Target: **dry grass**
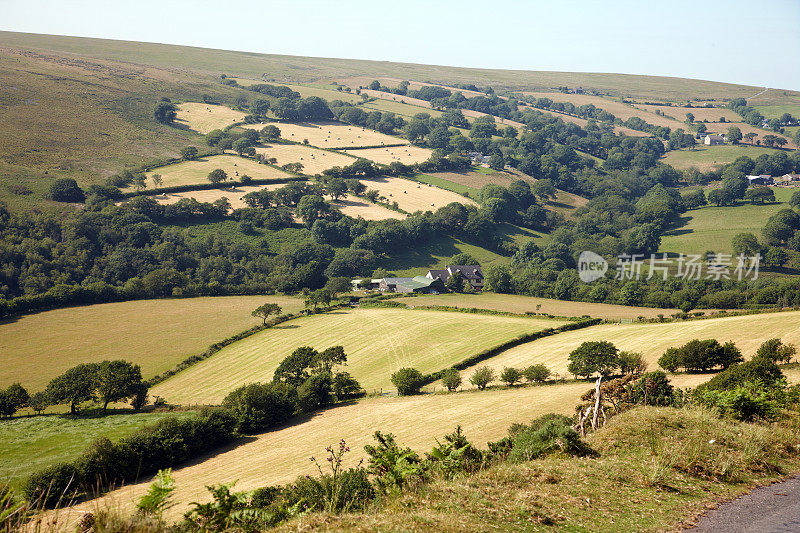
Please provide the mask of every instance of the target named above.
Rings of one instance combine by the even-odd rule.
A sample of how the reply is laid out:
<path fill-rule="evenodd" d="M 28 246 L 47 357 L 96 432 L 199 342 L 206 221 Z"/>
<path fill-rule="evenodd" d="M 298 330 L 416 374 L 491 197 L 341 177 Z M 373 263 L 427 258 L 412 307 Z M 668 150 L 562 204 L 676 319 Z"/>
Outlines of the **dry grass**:
<path fill-rule="evenodd" d="M 390 112 L 404 117 L 408 119 L 420 113 L 426 113 L 434 117 L 440 117 L 444 112 L 427 107 L 422 107 L 405 103 L 382 99 L 379 99 L 374 101 L 368 102 L 362 105 L 365 111 L 375 110 L 383 112 Z"/>
<path fill-rule="evenodd" d="M 307 139 L 310 145 L 322 148 L 342 148 L 399 144 L 409 144 L 404 139 L 387 135 L 358 126 L 354 126 L 338 123 L 322 122 L 282 123 L 271 123 L 280 129 L 282 138 L 299 143 Z M 260 130 L 268 124 L 253 124 L 241 126 L 247 128 Z"/>
<path fill-rule="evenodd" d="M 192 130 L 205 134 L 215 129 L 222 129 L 225 127 L 244 120 L 245 113 L 234 110 L 226 106 L 194 102 L 187 102 L 177 105 L 178 109 L 176 121 L 179 125 L 183 125 Z"/>
<path fill-rule="evenodd" d="M 724 108 L 685 107 L 649 105 L 636 103 L 635 107 L 643 110 L 649 113 L 654 114 L 656 110 L 661 110 L 667 117 L 682 123 L 686 120 L 686 113 L 692 113 L 697 121 L 719 122 L 721 117 L 724 117 L 727 122 L 733 122 L 740 121 L 741 117 L 736 113 L 730 109 Z"/>
<path fill-rule="evenodd" d="M 449 367 L 471 355 L 526 333 L 557 326 L 564 322 L 554 320 L 480 315 L 453 312 L 431 311 L 413 311 L 398 309 L 356 309 L 304 317 L 264 331 L 228 346 L 213 356 L 185 370 L 155 387 L 152 392 L 174 403 L 218 403 L 233 389 L 245 383 L 270 381 L 279 362 L 300 346 L 308 345 L 320 350 L 335 345 L 342 345 L 348 356 L 347 370 L 369 391 L 393 388 L 389 376 L 403 366 L 412 366 L 423 372 L 430 372 Z"/>
<path fill-rule="evenodd" d="M 338 153 L 322 150 L 307 146 L 291 144 L 275 144 L 256 148 L 257 153 L 262 154 L 268 157 L 277 159 L 277 164 L 280 166 L 290 163 L 301 163 L 303 166 L 302 173 L 310 175 L 320 174 L 325 170 L 337 166 L 343 167 L 353 163 L 355 159 Z"/>
<path fill-rule="evenodd" d="M 361 217 L 368 220 L 404 219 L 406 216 L 404 214 L 353 196 L 348 196 L 347 198 L 336 200 L 330 200 L 332 204 L 346 215 L 355 218 Z"/>
<path fill-rule="evenodd" d="M 32 392 L 39 390 L 51 379 L 76 364 L 107 359 L 124 359 L 140 364 L 146 378 L 167 370 L 188 356 L 205 350 L 210 344 L 258 324 L 258 320 L 250 315 L 251 310 L 265 302 L 277 302 L 286 313 L 302 309 L 302 302 L 297 298 L 276 296 L 231 296 L 182 299 L 143 300 L 60 309 L 27 315 L 0 323 L 0 351 L 3 355 L 3 371 L 0 377 L 0 389 L 18 380 Z"/>
<path fill-rule="evenodd" d="M 477 205 L 474 201 L 454 192 L 428 185 L 418 183 L 402 178 L 389 178 L 384 177 L 367 180 L 360 180 L 366 185 L 368 190 L 373 189 L 377 190 L 391 202 L 396 201 L 400 208 L 410 213 L 417 211 L 433 211 L 450 203 L 455 202 L 470 205 Z"/>
<path fill-rule="evenodd" d="M 208 176 L 211 171 L 218 168 L 224 170 L 228 175 L 229 180 L 237 181 L 244 174 L 256 179 L 284 179 L 292 176 L 268 165 L 263 165 L 254 160 L 233 155 L 226 154 L 211 156 L 191 161 L 184 161 L 155 169 L 146 173 L 148 188 L 153 188 L 152 176 L 159 173 L 162 178 L 162 187 L 168 187 L 186 185 L 209 184 Z"/>
<path fill-rule="evenodd" d="M 242 198 L 247 194 L 261 190 L 274 190 L 285 186 L 285 184 L 269 184 L 265 185 L 251 185 L 247 186 L 239 185 L 232 187 L 217 189 L 209 189 L 172 193 L 154 196 L 159 203 L 166 205 L 173 204 L 185 198 L 191 198 L 201 202 L 211 203 L 222 198 L 227 198 L 231 205 L 231 209 L 236 209 L 249 207 Z"/>
<path fill-rule="evenodd" d="M 432 150 L 426 148 L 408 145 L 408 146 L 346 150 L 345 152 L 353 156 L 368 159 L 377 163 L 387 165 L 393 162 L 400 162 L 407 165 L 410 165 L 423 162 L 429 159 L 432 154 Z"/>
<path fill-rule="evenodd" d="M 769 338 L 780 338 L 785 342 L 800 344 L 800 311 L 787 312 L 658 324 L 601 325 L 541 339 L 513 348 L 485 362 L 489 366 L 499 370 L 505 366 L 524 367 L 534 363 L 544 363 L 553 371 L 567 376 L 568 354 L 584 341 L 610 341 L 620 349 L 642 353 L 651 370 L 657 369 L 657 359 L 670 347 L 679 346 L 695 338 L 704 339 L 715 338 L 721 342 L 734 341 L 746 357 L 753 355 L 760 344 Z M 468 374 L 472 371 L 468 369 L 464 372 Z"/>
<path fill-rule="evenodd" d="M 498 294 L 485 292 L 478 294 L 452 294 L 430 295 L 403 298 L 396 300 L 413 307 L 442 305 L 463 308 L 473 308 L 520 313 L 539 313 L 557 316 L 588 316 L 612 320 L 633 320 L 641 316 L 649 318 L 654 318 L 661 314 L 667 316 L 680 311 L 676 309 L 662 309 L 598 303 L 565 301 L 516 295 Z"/>
<path fill-rule="evenodd" d="M 346 457 L 348 467 L 364 457 L 363 446 L 372 442 L 372 433 L 377 430 L 394 433 L 399 442 L 421 452 L 429 450 L 442 435 L 452 431 L 459 423 L 472 441 L 482 446 L 488 441 L 502 438 L 512 423 L 528 421 L 542 414 L 551 412 L 571 414 L 579 397 L 589 386 L 584 383 L 490 391 L 427 395 L 398 398 L 372 398 L 350 405 L 328 409 L 312 415 L 307 421 L 261 435 L 234 449 L 226 450 L 193 464 L 173 471 L 177 488 L 175 495 L 176 507 L 170 511 L 172 518 L 178 518 L 191 501 L 206 501 L 210 498 L 204 485 L 238 480 L 236 490 L 250 490 L 262 486 L 292 482 L 300 475 L 317 473 L 308 457 L 320 457 L 326 446 L 344 438 L 353 452 Z M 147 488 L 147 482 L 118 489 L 99 501 L 84 503 L 80 508 L 90 510 L 99 506 L 110 505 L 128 510 Z"/>

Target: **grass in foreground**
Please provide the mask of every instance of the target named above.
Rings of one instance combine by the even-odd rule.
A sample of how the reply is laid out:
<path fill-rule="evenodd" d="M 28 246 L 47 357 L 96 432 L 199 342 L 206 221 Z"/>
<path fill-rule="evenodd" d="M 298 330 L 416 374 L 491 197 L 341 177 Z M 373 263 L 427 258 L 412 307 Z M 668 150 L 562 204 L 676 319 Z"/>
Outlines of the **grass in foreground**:
<path fill-rule="evenodd" d="M 800 469 L 800 463 L 792 449 L 799 436 L 795 420 L 767 425 L 744 424 L 720 419 L 710 412 L 696 409 L 636 408 L 613 418 L 606 427 L 588 437 L 587 442 L 599 454 L 595 458 L 573 458 L 557 455 L 517 465 L 502 463 L 473 475 L 449 481 L 438 480 L 417 490 L 376 504 L 372 511 L 349 515 L 311 514 L 286 523 L 280 530 L 413 531 L 547 530 L 588 531 L 658 531 L 680 529 L 711 504 L 740 495 L 756 485 L 771 482 Z"/>
<path fill-rule="evenodd" d="M 105 415 L 98 411 L 75 416 L 55 414 L 16 418 L 0 421 L 0 485 L 9 480 L 14 489 L 19 489 L 30 474 L 55 463 L 75 459 L 95 438 L 106 437 L 112 440 L 118 440 L 142 426 L 154 423 L 168 415 L 185 416 L 191 413 L 187 411 L 175 412 L 135 413 L 128 411 L 111 411 Z"/>
<path fill-rule="evenodd" d="M 777 202 L 773 204 L 757 205 L 743 203 L 737 206 L 719 207 L 709 205 L 702 208 L 688 211 L 681 216 L 676 227 L 669 229 L 662 238 L 660 251 L 678 254 L 702 254 L 710 250 L 722 253 L 732 253 L 731 241 L 736 234 L 743 232 L 750 232 L 760 239 L 762 230 L 769 218 L 780 210 L 788 207 L 787 203 L 795 189 L 776 187 L 774 190 Z"/>
<path fill-rule="evenodd" d="M 331 312 L 302 318 L 271 328 L 226 347 L 212 357 L 198 363 L 155 387 L 151 392 L 161 396 L 171 403 L 219 403 L 231 390 L 246 383 L 271 381 L 278 364 L 299 346 L 310 346 L 318 350 L 341 344 L 349 357 L 345 368 L 369 392 L 382 388 L 395 390 L 390 380 L 391 374 L 402 367 L 411 366 L 425 373 L 446 368 L 474 354 L 512 339 L 522 334 L 560 325 L 563 321 L 502 316 L 480 315 L 452 312 L 373 308 Z"/>
<path fill-rule="evenodd" d="M 295 312 L 303 307 L 302 301 L 292 297 L 270 296 L 232 296 L 177 299 L 143 300 L 59 309 L 24 316 L 0 322 L 0 352 L 5 357 L 0 388 L 19 380 L 32 393 L 43 388 L 50 380 L 76 364 L 111 359 L 125 359 L 141 365 L 143 374 L 147 378 L 169 369 L 188 356 L 204 351 L 209 345 L 258 324 L 259 320 L 251 316 L 251 310 L 266 302 L 277 302 L 285 312 Z"/>

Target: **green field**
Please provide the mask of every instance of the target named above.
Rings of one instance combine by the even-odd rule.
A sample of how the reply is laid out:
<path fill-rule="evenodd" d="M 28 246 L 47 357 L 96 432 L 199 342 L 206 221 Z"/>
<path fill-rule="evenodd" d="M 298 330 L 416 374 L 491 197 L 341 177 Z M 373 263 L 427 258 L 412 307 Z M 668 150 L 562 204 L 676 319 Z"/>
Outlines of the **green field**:
<path fill-rule="evenodd" d="M 125 436 L 141 426 L 153 423 L 173 413 L 129 413 L 120 414 L 72 416 L 68 415 L 47 415 L 23 417 L 0 421 L 0 486 L 10 481 L 11 485 L 18 489 L 30 474 L 52 464 L 73 459 L 79 455 L 95 438 L 105 437 L 115 440 Z M 188 416 L 189 411 L 174 412 L 174 416 Z"/>
<path fill-rule="evenodd" d="M 709 146 L 699 145 L 694 149 L 671 150 L 662 158 L 663 162 L 679 169 L 684 169 L 695 167 L 702 171 L 712 170 L 716 167 L 733 162 L 737 157 L 746 156 L 755 159 L 762 154 L 773 154 L 779 150 L 764 147 L 741 145 L 736 146 L 730 145 Z"/>
<path fill-rule="evenodd" d="M 798 98 L 795 103 L 777 104 L 757 104 L 753 106 L 759 112 L 767 119 L 780 118 L 784 113 L 788 113 L 797 119 L 800 118 L 800 98 Z"/>
<path fill-rule="evenodd" d="M 3 371 L 0 375 L 0 388 L 19 380 L 32 393 L 44 387 L 50 379 L 76 364 L 110 359 L 124 359 L 140 364 L 144 378 L 148 378 L 169 369 L 187 357 L 203 351 L 211 344 L 258 324 L 259 320 L 249 315 L 254 308 L 268 301 L 280 304 L 285 312 L 295 312 L 303 307 L 303 302 L 297 298 L 277 296 L 228 296 L 179 299 L 143 300 L 59 309 L 24 316 L 0 322 L 0 351 L 3 355 Z"/>
<path fill-rule="evenodd" d="M 693 339 L 716 339 L 721 343 L 733 340 L 746 358 L 751 357 L 762 342 L 771 338 L 779 338 L 788 343 L 800 344 L 800 311 L 787 312 L 650 324 L 608 324 L 595 326 L 544 338 L 512 348 L 482 363 L 499 370 L 506 366 L 523 368 L 535 363 L 544 363 L 553 371 L 567 377 L 568 354 L 584 341 L 610 341 L 620 349 L 642 353 L 649 366 L 648 370 L 657 370 L 657 359 L 670 347 L 680 346 Z M 709 374 L 697 375 L 700 381 L 707 379 Z M 469 375 L 472 370 L 467 368 L 462 374 Z"/>
<path fill-rule="evenodd" d="M 724 253 L 731 253 L 731 240 L 737 233 L 750 232 L 760 239 L 762 229 L 769 218 L 780 210 L 788 207 L 787 203 L 795 189 L 776 187 L 774 190 L 778 203 L 762 205 L 744 204 L 725 207 L 708 206 L 688 211 L 680 216 L 678 223 L 664 233 L 659 251 L 677 254 L 702 254 L 709 250 Z"/>
<path fill-rule="evenodd" d="M 463 308 L 472 308 L 511 312 L 520 314 L 527 313 L 537 313 L 571 317 L 588 316 L 612 320 L 634 320 L 641 316 L 655 319 L 660 313 L 668 317 L 680 310 L 627 306 L 610 304 L 572 301 L 565 301 L 525 296 L 484 292 L 479 294 L 453 294 L 425 295 L 401 298 L 397 300 L 411 307 L 440 306 L 449 306 Z"/>
<path fill-rule="evenodd" d="M 347 370 L 370 392 L 380 389 L 393 389 L 390 379 L 391 373 L 405 366 L 412 366 L 424 373 L 443 369 L 474 354 L 526 333 L 560 325 L 563 321 L 517 317 L 466 314 L 457 312 L 378 309 L 342 310 L 298 319 L 269 329 L 228 346 L 213 356 L 183 371 L 152 389 L 151 394 L 162 396 L 170 403 L 219 403 L 231 390 L 245 383 L 270 381 L 279 362 L 298 347 L 307 345 L 319 350 L 342 344 L 348 356 Z"/>

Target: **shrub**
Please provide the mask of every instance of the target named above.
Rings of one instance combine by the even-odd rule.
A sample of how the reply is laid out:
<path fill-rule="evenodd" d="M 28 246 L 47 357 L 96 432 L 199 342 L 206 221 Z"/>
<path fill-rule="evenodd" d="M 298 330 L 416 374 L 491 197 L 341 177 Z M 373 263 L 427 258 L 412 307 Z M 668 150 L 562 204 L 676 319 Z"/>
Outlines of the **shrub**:
<path fill-rule="evenodd" d="M 682 357 L 679 349 L 674 347 L 666 350 L 666 352 L 658 359 L 658 365 L 665 370 L 673 373 L 682 366 Z"/>
<path fill-rule="evenodd" d="M 370 457 L 368 469 L 369 473 L 375 476 L 375 483 L 378 490 L 385 494 L 401 491 L 408 483 L 422 478 L 425 473 L 423 464 L 419 456 L 409 448 L 398 445 L 391 433 L 383 435 L 380 431 L 376 431 L 374 435 L 377 445 L 366 445 L 365 450 Z"/>
<path fill-rule="evenodd" d="M 698 392 L 697 398 L 700 404 L 717 409 L 722 416 L 730 416 L 741 421 L 769 420 L 774 418 L 778 410 L 778 405 L 769 395 L 767 391 L 751 384 L 746 384 L 730 390 L 724 390 L 704 389 Z"/>
<path fill-rule="evenodd" d="M 391 375 L 391 382 L 397 387 L 399 396 L 410 395 L 419 393 L 421 388 L 425 383 L 425 379 L 423 375 L 419 370 L 412 368 L 402 368 Z"/>
<path fill-rule="evenodd" d="M 569 360 L 568 371 L 577 376 L 583 376 L 587 378 L 595 373 L 599 373 L 604 376 L 611 374 L 615 369 L 619 368 L 620 364 L 618 354 L 618 350 L 613 343 L 606 341 L 586 341 L 570 353 Z"/>
<path fill-rule="evenodd" d="M 749 361 L 742 363 L 733 365 L 716 375 L 712 379 L 698 387 L 698 389 L 717 390 L 730 390 L 735 388 L 748 382 L 759 382 L 766 386 L 774 386 L 778 381 L 782 379 L 783 375 L 779 367 L 769 359 L 760 357 L 755 357 Z"/>
<path fill-rule="evenodd" d="M 222 405 L 235 414 L 237 421 L 236 430 L 242 433 L 254 433 L 275 427 L 283 423 L 291 417 L 297 407 L 297 391 L 290 385 L 278 381 L 265 384 L 251 384 L 242 386 L 229 393 L 223 401 Z"/>
<path fill-rule="evenodd" d="M 487 366 L 485 366 L 475 370 L 475 371 L 470 378 L 470 382 L 474 385 L 480 390 L 484 390 L 488 384 L 495 380 L 495 375 L 494 370 Z"/>
<path fill-rule="evenodd" d="M 310 376 L 297 390 L 297 402 L 300 410 L 307 413 L 311 412 L 321 406 L 329 405 L 332 401 L 332 391 L 333 387 L 331 374 L 327 372 L 323 372 Z"/>
<path fill-rule="evenodd" d="M 558 415 L 545 415 L 533 421 L 530 426 L 517 427 L 513 431 L 511 451 L 508 458 L 513 462 L 520 462 L 532 460 L 552 453 L 560 451 L 569 455 L 576 455 L 580 456 L 590 454 L 591 450 L 580 438 L 578 434 L 572 427 L 572 420 Z"/>
<path fill-rule="evenodd" d="M 623 351 L 619 353 L 620 371 L 624 374 L 641 374 L 647 369 L 647 365 L 641 353 Z"/>
<path fill-rule="evenodd" d="M 522 372 L 514 367 L 505 367 L 500 374 L 500 380 L 505 383 L 509 386 L 513 386 L 522 379 Z"/>
<path fill-rule="evenodd" d="M 668 406 L 672 404 L 674 390 L 665 373 L 661 371 L 654 371 L 645 374 L 634 383 L 630 390 L 630 399 L 633 403 L 656 406 Z"/>
<path fill-rule="evenodd" d="M 456 431 L 444 436 L 444 443 L 440 443 L 437 439 L 437 444 L 427 456 L 434 470 L 448 478 L 452 478 L 459 473 L 469 473 L 478 470 L 482 465 L 484 461 L 483 453 L 472 445 L 463 434 L 461 426 L 457 426 Z"/>
<path fill-rule="evenodd" d="M 443 372 L 441 380 L 443 385 L 450 391 L 454 391 L 462 384 L 462 380 L 461 376 L 459 372 L 456 368 L 448 368 Z"/>
<path fill-rule="evenodd" d="M 541 383 L 545 382 L 549 379 L 551 372 L 546 365 L 542 364 L 535 364 L 526 368 L 523 372 L 525 379 L 530 382 L 534 382 Z"/>
<path fill-rule="evenodd" d="M 77 468 L 72 463 L 60 463 L 45 468 L 31 475 L 28 479 L 23 490 L 26 499 L 35 507 L 39 505 L 46 507 L 54 507 L 60 504 L 66 505 L 72 502 L 79 493 L 80 477 Z"/>
<path fill-rule="evenodd" d="M 80 188 L 75 180 L 71 178 L 62 178 L 54 182 L 49 189 L 49 196 L 51 200 L 62 202 L 83 202 L 85 199 L 85 194 Z"/>
<path fill-rule="evenodd" d="M 333 391 L 337 401 L 342 401 L 360 397 L 365 395 L 366 393 L 361 387 L 357 380 L 355 380 L 348 372 L 337 372 L 334 377 L 333 382 Z"/>

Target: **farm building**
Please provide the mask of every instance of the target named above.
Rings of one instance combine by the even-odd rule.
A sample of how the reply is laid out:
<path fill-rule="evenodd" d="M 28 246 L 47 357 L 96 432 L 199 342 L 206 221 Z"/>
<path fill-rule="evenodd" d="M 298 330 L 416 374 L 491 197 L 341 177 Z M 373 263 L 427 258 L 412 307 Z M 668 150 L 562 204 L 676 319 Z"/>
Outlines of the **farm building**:
<path fill-rule="evenodd" d="M 416 276 L 412 278 L 402 278 L 398 277 L 392 278 L 384 278 L 379 281 L 378 290 L 384 291 L 404 293 L 438 293 L 445 292 L 444 282 L 437 278 L 430 278 L 423 276 Z"/>
<path fill-rule="evenodd" d="M 354 279 L 350 281 L 354 291 L 359 288 L 369 290 L 377 290 L 380 285 L 381 279 L 372 279 L 368 280 L 360 279 Z"/>
<path fill-rule="evenodd" d="M 720 145 L 724 144 L 724 137 L 720 135 L 706 135 L 704 139 L 704 145 Z"/>
<path fill-rule="evenodd" d="M 482 290 L 484 286 L 484 277 L 480 265 L 447 265 L 444 269 L 438 270 L 429 270 L 425 277 L 432 279 L 440 279 L 444 285 L 456 272 L 460 273 L 469 283 L 472 290 Z"/>
<path fill-rule="evenodd" d="M 773 185 L 773 180 L 772 176 L 764 174 L 765 175 L 751 175 L 747 176 L 748 181 L 750 185 Z"/>

